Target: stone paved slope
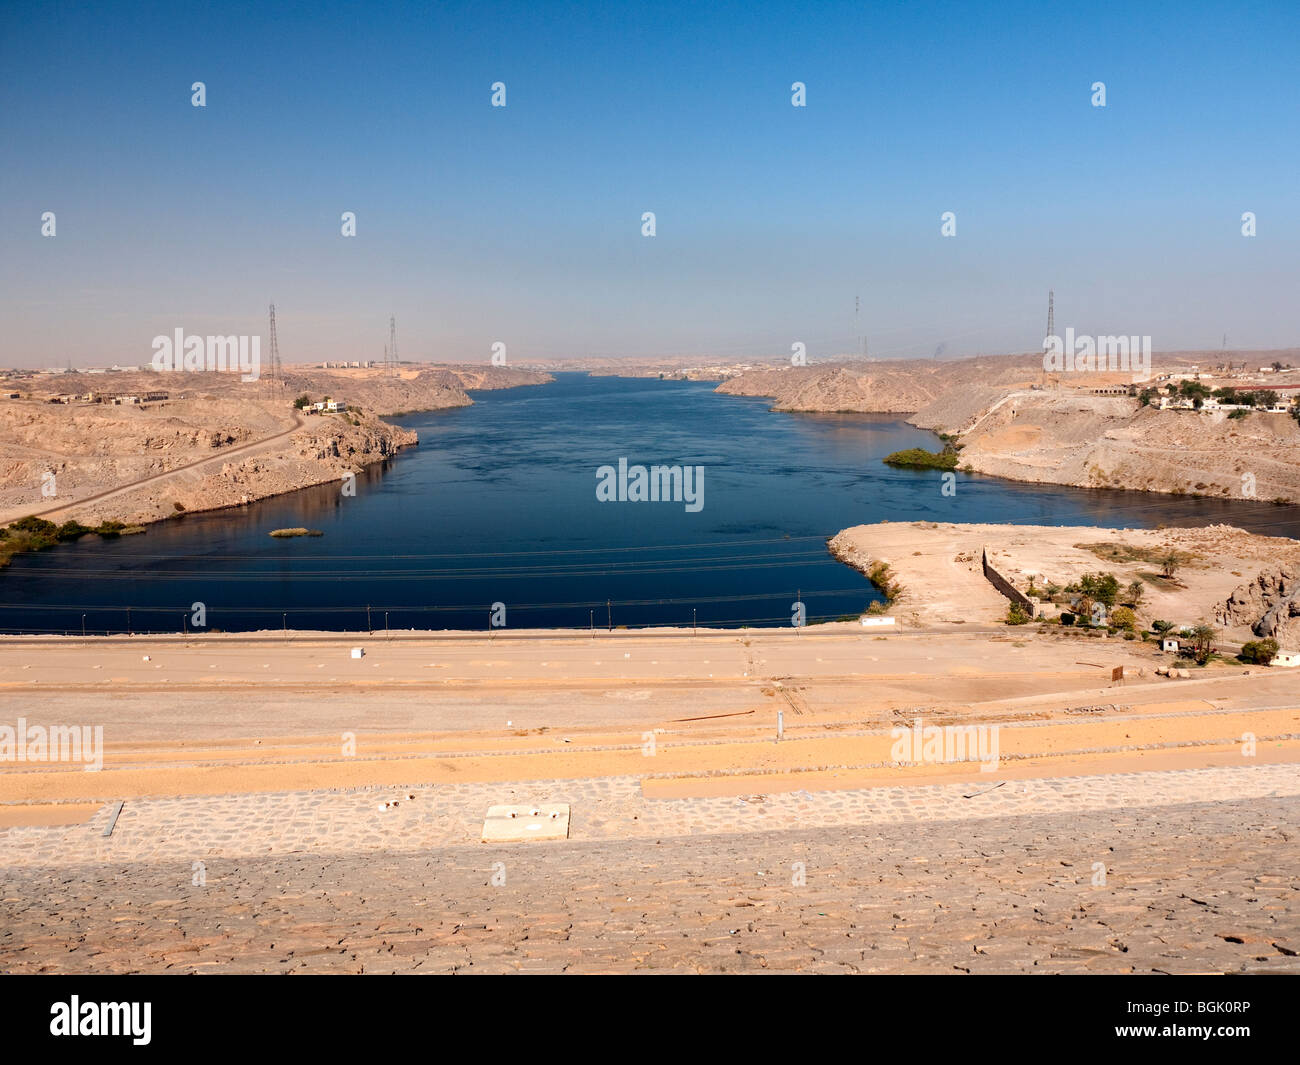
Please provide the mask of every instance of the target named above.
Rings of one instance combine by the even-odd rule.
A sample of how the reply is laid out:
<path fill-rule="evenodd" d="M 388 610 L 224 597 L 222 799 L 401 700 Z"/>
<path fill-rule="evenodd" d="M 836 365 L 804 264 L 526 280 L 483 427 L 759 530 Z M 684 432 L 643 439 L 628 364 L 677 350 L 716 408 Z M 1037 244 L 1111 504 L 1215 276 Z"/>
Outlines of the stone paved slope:
<path fill-rule="evenodd" d="M 691 837 L 594 840 L 495 847 L 477 845 L 332 856 L 300 854 L 208 862 L 203 886 L 194 885 L 189 858 L 5 870 L 0 908 L 0 972 L 506 972 L 525 971 L 1104 972 L 1297 971 L 1298 801 L 1287 797 L 1214 803 Z M 1097 863 L 1105 864 L 1105 884 L 1095 884 Z"/>

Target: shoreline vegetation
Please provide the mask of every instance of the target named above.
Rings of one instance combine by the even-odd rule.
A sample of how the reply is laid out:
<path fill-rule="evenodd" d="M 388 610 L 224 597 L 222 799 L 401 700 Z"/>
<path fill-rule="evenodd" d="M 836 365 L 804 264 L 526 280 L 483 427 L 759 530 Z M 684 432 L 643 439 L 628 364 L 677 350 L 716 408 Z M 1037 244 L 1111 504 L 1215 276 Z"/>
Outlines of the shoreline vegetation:
<path fill-rule="evenodd" d="M 870 565 L 865 574 L 867 578 L 885 597 L 885 602 L 873 601 L 863 613 L 872 616 L 883 615 L 894 606 L 897 600 L 902 596 L 904 589 L 888 562 L 876 561 Z"/>
<path fill-rule="evenodd" d="M 324 535 L 323 531 L 309 529 L 302 527 L 294 527 L 290 528 L 282 528 L 271 531 L 269 535 L 274 538 L 320 537 Z"/>
<path fill-rule="evenodd" d="M 74 542 L 88 535 L 96 535 L 106 539 L 114 539 L 121 536 L 139 534 L 145 532 L 144 525 L 131 525 L 115 520 L 105 520 L 95 527 L 86 526 L 72 519 L 60 524 L 31 515 L 17 520 L 0 529 L 0 568 L 7 567 L 16 554 L 46 550 L 67 543 Z"/>
<path fill-rule="evenodd" d="M 958 462 L 958 451 L 949 444 L 941 452 L 934 452 L 919 448 L 904 449 L 890 454 L 883 459 L 884 464 L 897 468 L 955 470 Z"/>

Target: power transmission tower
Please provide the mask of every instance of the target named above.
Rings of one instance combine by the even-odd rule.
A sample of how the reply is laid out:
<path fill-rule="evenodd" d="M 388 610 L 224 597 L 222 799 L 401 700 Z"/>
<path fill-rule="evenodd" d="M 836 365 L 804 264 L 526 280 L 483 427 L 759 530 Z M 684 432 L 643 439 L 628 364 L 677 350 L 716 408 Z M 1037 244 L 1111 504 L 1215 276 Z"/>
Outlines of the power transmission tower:
<path fill-rule="evenodd" d="M 1055 336 L 1054 317 L 1054 290 L 1049 290 L 1048 308 L 1047 319 L 1047 329 L 1042 350 L 1046 355 L 1046 348 L 1049 339 Z M 1046 385 L 1046 359 L 1044 359 L 1042 378 L 1042 383 L 1045 388 Z"/>
<path fill-rule="evenodd" d="M 390 316 L 390 336 L 388 352 L 388 356 L 385 368 L 385 375 L 390 376 L 396 376 L 398 363 L 397 344 L 395 321 L 395 316 Z"/>
<path fill-rule="evenodd" d="M 865 357 L 866 353 L 865 339 L 862 335 L 860 324 L 860 294 L 855 297 L 855 335 L 860 355 Z"/>
<path fill-rule="evenodd" d="M 268 389 L 273 394 L 282 391 L 283 387 L 281 364 L 277 336 L 275 306 L 271 304 L 269 310 L 269 349 L 268 356 L 269 366 Z"/>

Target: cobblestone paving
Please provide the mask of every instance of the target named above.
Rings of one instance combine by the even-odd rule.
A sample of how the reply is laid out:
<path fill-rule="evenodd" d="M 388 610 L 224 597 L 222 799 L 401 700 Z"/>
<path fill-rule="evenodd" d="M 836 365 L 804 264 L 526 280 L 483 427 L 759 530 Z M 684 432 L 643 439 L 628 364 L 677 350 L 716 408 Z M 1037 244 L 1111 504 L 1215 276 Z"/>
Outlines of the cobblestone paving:
<path fill-rule="evenodd" d="M 957 821 L 923 816 L 856 826 L 618 839 L 593 838 L 517 846 L 452 845 L 420 850 L 211 858 L 199 886 L 189 854 L 3 870 L 0 890 L 0 971 L 11 972 L 536 972 L 559 971 L 1086 972 L 1299 971 L 1300 799 L 1290 795 L 1216 802 L 1017 814 L 1007 808 Z M 1053 802 L 1079 801 L 1063 791 L 1048 790 Z"/>
<path fill-rule="evenodd" d="M 526 784 L 473 784 L 127 801 L 109 838 L 102 835 L 110 814 L 107 806 L 86 824 L 55 828 L 12 828 L 0 832 L 0 869 L 68 862 L 189 861 L 307 851 L 321 854 L 428 848 L 478 842 L 487 808 L 497 804 L 560 802 L 572 805 L 570 839 L 640 838 L 991 817 L 1020 814 L 1119 809 L 1223 799 L 1300 795 L 1300 765 L 1279 764 L 1172 771 L 1152 771 L 1098 776 L 999 781 L 995 775 L 970 783 L 683 799 L 645 799 L 636 777 L 535 782 Z M 398 807 L 380 812 L 379 804 L 397 798 Z"/>

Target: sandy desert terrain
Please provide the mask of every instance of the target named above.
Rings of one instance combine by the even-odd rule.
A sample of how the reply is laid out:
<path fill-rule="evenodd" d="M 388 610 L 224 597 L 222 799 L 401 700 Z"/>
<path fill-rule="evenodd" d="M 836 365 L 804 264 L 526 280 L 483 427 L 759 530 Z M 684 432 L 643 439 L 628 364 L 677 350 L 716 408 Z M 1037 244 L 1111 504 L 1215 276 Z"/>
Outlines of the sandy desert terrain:
<path fill-rule="evenodd" d="M 73 373 L 32 379 L 18 388 L 21 398 L 0 401 L 0 525 L 33 514 L 58 522 L 74 519 L 91 526 L 108 519 L 140 525 L 191 512 L 235 506 L 315 485 L 336 482 L 415 443 L 417 434 L 381 420 L 387 415 L 470 405 L 467 389 L 496 389 L 545 382 L 549 375 L 498 367 L 456 367 L 406 370 L 388 379 L 377 369 L 325 370 L 290 367 L 282 387 L 272 392 L 267 381 L 243 383 L 233 374 Z M 142 397 L 160 391 L 167 397 L 135 404 L 84 401 L 85 395 L 102 395 L 104 390 Z M 332 398 L 348 408 L 335 414 L 297 411 L 293 401 L 303 395 L 312 403 Z M 59 395 L 69 397 L 67 404 L 48 401 Z"/>

